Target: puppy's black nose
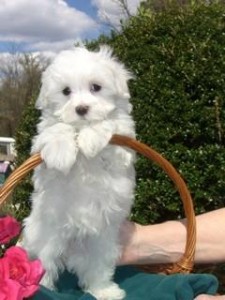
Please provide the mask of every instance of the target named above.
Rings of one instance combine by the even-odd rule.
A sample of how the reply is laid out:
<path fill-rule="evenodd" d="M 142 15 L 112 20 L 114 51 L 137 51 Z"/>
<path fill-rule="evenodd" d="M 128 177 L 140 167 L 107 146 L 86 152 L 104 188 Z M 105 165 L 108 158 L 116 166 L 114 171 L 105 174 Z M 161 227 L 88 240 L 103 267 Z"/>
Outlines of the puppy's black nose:
<path fill-rule="evenodd" d="M 87 115 L 87 113 L 89 109 L 89 107 L 84 105 L 80 105 L 75 108 L 77 114 L 81 116 L 84 116 L 86 113 Z"/>

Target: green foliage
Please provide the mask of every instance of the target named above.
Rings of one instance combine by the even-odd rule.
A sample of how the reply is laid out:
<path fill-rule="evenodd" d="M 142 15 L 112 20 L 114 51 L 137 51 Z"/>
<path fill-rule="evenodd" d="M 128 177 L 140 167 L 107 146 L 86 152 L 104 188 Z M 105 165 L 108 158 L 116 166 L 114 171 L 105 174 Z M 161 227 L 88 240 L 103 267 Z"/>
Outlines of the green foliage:
<path fill-rule="evenodd" d="M 33 97 L 31 101 L 27 105 L 22 116 L 22 118 L 16 133 L 16 146 L 17 156 L 16 165 L 19 166 L 30 156 L 31 144 L 32 137 L 36 134 L 36 125 L 38 121 L 40 113 L 34 108 L 35 98 L 37 97 Z M 32 189 L 31 178 L 31 174 L 28 174 L 22 181 L 16 189 L 13 195 L 13 204 L 21 204 L 18 210 L 15 209 L 14 214 L 16 218 L 20 221 L 24 219 L 29 213 L 30 209 L 30 202 L 29 200 Z"/>
<path fill-rule="evenodd" d="M 141 9 L 138 15 L 130 19 L 120 34 L 112 32 L 110 37 L 101 36 L 98 40 L 88 44 L 89 48 L 94 49 L 100 44 L 108 44 L 113 47 L 115 53 L 134 74 L 135 78 L 130 84 L 133 107 L 133 115 L 136 122 L 137 138 L 146 144 L 150 145 L 166 157 L 184 177 L 193 196 L 197 213 L 224 206 L 225 200 L 225 139 L 224 135 L 225 113 L 225 46 L 225 5 L 216 4 L 200 5 L 171 6 L 164 10 L 154 13 Z M 157 222 L 170 218 L 175 218 L 183 216 L 182 207 L 179 195 L 168 177 L 158 166 L 139 156 L 136 167 L 137 171 L 137 184 L 135 205 L 131 215 L 133 219 L 142 223 Z M 24 160 L 30 146 L 30 139 L 35 131 L 33 125 L 37 118 L 32 106 L 25 113 L 17 135 L 20 145 L 18 149 L 19 157 Z M 16 199 L 25 204 L 28 199 L 26 186 Z"/>
<path fill-rule="evenodd" d="M 133 107 L 134 105 L 133 115 L 136 121 L 137 138 L 162 153 L 176 168 L 183 175 L 192 193 L 197 212 L 202 212 L 223 206 L 225 201 L 225 154 L 224 143 L 225 105 L 224 101 L 225 95 L 225 46 L 225 30 L 224 5 L 216 4 L 209 5 L 187 5 L 183 7 L 173 5 L 158 13 L 149 13 L 142 9 L 137 17 L 132 18 L 121 34 L 113 35 L 108 40 L 101 38 L 99 42 L 105 42 L 112 46 L 116 53 L 135 75 L 135 79 L 130 85 Z M 158 167 L 147 162 L 145 158 L 139 158 L 137 165 L 137 183 L 136 202 L 132 215 L 135 220 L 144 223 L 163 220 L 183 215 L 179 196 L 168 178 Z"/>

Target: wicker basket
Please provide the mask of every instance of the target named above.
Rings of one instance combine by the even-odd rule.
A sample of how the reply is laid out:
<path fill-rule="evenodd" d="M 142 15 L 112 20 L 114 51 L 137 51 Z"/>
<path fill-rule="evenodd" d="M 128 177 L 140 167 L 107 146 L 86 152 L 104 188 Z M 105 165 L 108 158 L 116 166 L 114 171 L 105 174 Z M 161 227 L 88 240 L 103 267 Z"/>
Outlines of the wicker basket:
<path fill-rule="evenodd" d="M 118 135 L 114 135 L 109 143 L 113 144 L 128 147 L 150 159 L 159 165 L 167 174 L 174 183 L 179 193 L 183 203 L 184 211 L 187 221 L 187 232 L 185 252 L 179 261 L 175 263 L 157 266 L 143 266 L 144 271 L 153 271 L 162 272 L 167 274 L 178 273 L 187 273 L 191 272 L 194 264 L 194 259 L 196 240 L 196 223 L 192 199 L 185 183 L 181 177 L 171 164 L 157 152 L 144 144 L 128 137 Z M 42 161 L 40 154 L 35 154 L 27 160 L 10 175 L 5 183 L 0 190 L 0 208 L 5 201 L 6 201 L 13 190 L 25 175 L 41 163 Z"/>

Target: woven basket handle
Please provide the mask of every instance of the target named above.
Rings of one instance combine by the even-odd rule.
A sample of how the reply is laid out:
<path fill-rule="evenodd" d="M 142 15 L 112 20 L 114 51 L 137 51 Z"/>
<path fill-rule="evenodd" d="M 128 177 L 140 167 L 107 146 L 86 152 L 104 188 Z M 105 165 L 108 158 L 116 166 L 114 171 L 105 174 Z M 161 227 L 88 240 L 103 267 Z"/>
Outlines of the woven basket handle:
<path fill-rule="evenodd" d="M 192 270 L 194 263 L 194 259 L 196 240 L 196 224 L 194 211 L 193 206 L 193 202 L 190 194 L 185 183 L 181 177 L 172 165 L 164 158 L 157 152 L 146 145 L 134 139 L 127 137 L 119 135 L 115 135 L 111 138 L 110 143 L 113 144 L 127 147 L 143 155 L 158 164 L 167 174 L 174 183 L 179 193 L 183 203 L 185 215 L 187 219 L 187 232 L 185 252 L 181 258 L 178 262 L 160 267 L 159 270 L 168 273 L 188 273 Z M 14 189 L 18 184 L 25 176 L 29 172 L 41 163 L 42 161 L 41 155 L 37 153 L 28 159 L 9 176 L 5 183 L 0 190 L 0 207 L 7 199 Z M 148 270 L 148 267 L 143 268 Z"/>

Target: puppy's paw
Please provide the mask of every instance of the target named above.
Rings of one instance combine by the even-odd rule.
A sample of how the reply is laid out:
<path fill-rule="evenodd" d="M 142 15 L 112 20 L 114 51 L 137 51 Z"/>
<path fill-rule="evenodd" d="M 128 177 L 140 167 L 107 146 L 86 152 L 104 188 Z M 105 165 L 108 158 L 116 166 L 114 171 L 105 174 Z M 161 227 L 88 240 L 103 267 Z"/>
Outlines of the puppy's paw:
<path fill-rule="evenodd" d="M 45 145 L 41 152 L 41 156 L 44 161 L 49 169 L 54 168 L 64 173 L 65 175 L 68 174 L 71 168 L 74 164 L 76 160 L 77 152 L 75 145 L 72 141 L 61 140 L 61 141 L 57 140 L 53 142 Z"/>
<path fill-rule="evenodd" d="M 81 151 L 87 158 L 91 158 L 96 156 L 108 143 L 108 137 L 102 136 L 104 137 L 99 136 L 99 134 L 94 130 L 90 128 L 84 128 L 80 133 L 78 137 L 78 146 Z"/>
<path fill-rule="evenodd" d="M 121 300 L 125 298 L 126 294 L 124 290 L 120 289 L 118 285 L 115 283 L 111 283 L 109 286 L 97 289 L 89 290 L 88 292 L 94 296 L 97 300 Z"/>
<path fill-rule="evenodd" d="M 65 124 L 57 124 L 47 129 L 37 136 L 33 147 L 31 152 L 36 152 L 40 151 L 42 158 L 46 164 L 47 168 L 51 169 L 52 168 L 56 169 L 66 174 L 68 173 L 75 162 L 78 150 L 75 133 L 69 125 Z"/>
<path fill-rule="evenodd" d="M 109 124 L 100 124 L 102 125 L 91 127 L 87 127 L 82 130 L 81 131 L 78 137 L 78 146 L 81 151 L 87 158 L 91 158 L 96 156 L 99 153 L 107 146 L 112 136 L 114 127 Z"/>
<path fill-rule="evenodd" d="M 40 283 L 42 285 L 51 290 L 56 290 L 56 288 L 53 280 L 51 276 L 50 276 L 46 273 L 42 279 Z"/>

